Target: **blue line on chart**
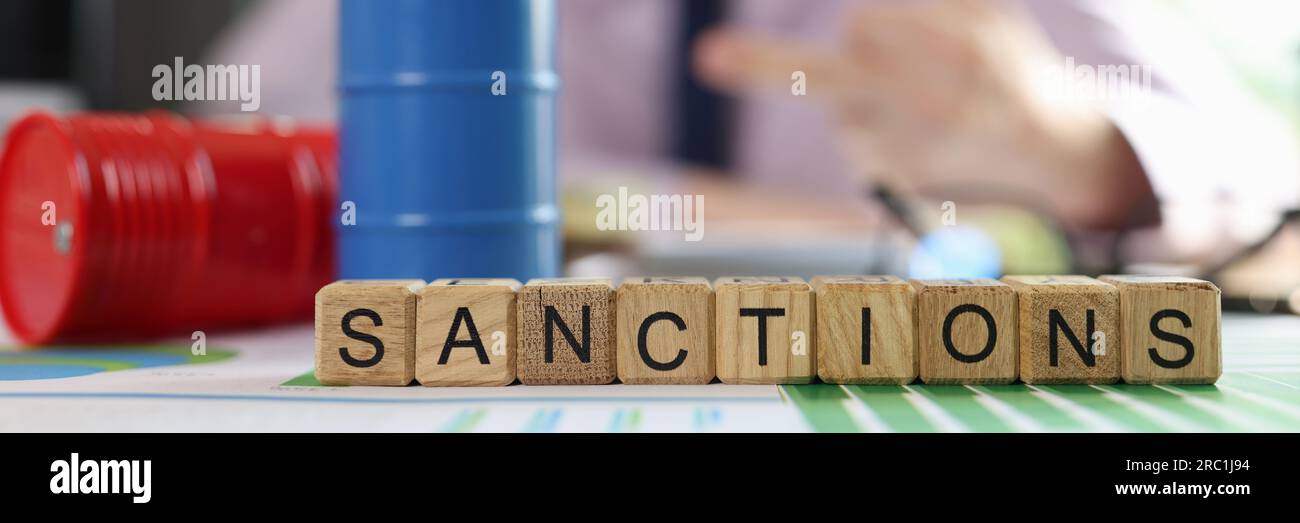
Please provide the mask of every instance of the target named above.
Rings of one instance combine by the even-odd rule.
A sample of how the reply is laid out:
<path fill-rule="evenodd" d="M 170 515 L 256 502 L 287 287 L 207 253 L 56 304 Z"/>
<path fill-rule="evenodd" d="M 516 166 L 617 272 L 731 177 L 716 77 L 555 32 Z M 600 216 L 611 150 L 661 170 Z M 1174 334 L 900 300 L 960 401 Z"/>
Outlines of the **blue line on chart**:
<path fill-rule="evenodd" d="M 258 395 L 160 393 L 102 392 L 0 392 L 0 399 L 48 398 L 59 399 L 156 399 L 234 401 L 300 402 L 325 403 L 407 404 L 507 403 L 582 402 L 603 403 L 636 402 L 668 403 L 705 402 L 781 403 L 780 398 L 706 397 L 582 397 L 557 396 L 553 397 L 467 398 L 372 398 L 340 397 L 334 398 Z"/>
<path fill-rule="evenodd" d="M 560 409 L 542 409 L 537 412 L 523 428 L 522 432 L 533 433 L 549 433 L 555 431 L 562 413 Z"/>

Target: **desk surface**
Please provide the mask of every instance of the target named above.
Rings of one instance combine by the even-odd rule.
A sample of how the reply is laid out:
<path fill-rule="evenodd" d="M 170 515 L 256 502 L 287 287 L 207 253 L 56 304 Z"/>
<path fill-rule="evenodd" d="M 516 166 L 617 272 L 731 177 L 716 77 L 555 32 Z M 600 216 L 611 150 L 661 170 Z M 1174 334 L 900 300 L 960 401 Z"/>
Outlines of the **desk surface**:
<path fill-rule="evenodd" d="M 460 388 L 323 387 L 312 378 L 312 334 L 308 326 L 209 337 L 207 355 L 193 356 L 189 343 L 142 347 L 47 348 L 36 351 L 0 352 L 0 431 L 648 431 L 994 432 L 1079 431 L 1119 432 L 1206 431 L 1300 431 L 1300 317 L 1226 315 L 1224 321 L 1224 377 L 1214 386 L 841 386 L 820 384 L 796 386 L 627 386 Z"/>

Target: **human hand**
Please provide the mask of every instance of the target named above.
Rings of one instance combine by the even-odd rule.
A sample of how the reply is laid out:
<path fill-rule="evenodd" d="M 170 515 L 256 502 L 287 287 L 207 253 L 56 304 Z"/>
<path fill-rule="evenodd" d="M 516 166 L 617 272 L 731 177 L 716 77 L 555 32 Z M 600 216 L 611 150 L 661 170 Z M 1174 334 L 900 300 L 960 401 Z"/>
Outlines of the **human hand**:
<path fill-rule="evenodd" d="M 703 80 L 724 91 L 744 95 L 791 95 L 792 72 L 803 71 L 810 98 L 822 101 L 838 119 L 843 150 L 856 169 L 893 190 L 956 199 L 973 192 L 1046 203 L 1065 223 L 1093 229 L 1126 226 L 1137 207 L 1154 203 L 1150 187 L 1127 141 L 1099 109 L 1078 100 L 1063 100 L 1046 94 L 1037 80 L 1050 67 L 1064 60 L 1026 16 L 992 0 L 944 0 L 917 4 L 860 6 L 846 15 L 841 46 L 828 50 L 728 29 L 717 29 L 701 38 L 695 48 L 695 69 Z"/>

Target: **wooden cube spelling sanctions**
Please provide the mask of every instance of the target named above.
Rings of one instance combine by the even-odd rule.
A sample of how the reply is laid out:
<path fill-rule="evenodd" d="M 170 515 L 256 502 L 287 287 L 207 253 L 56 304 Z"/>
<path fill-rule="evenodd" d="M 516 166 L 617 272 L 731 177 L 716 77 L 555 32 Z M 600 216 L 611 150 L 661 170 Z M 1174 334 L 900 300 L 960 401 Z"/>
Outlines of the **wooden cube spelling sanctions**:
<path fill-rule="evenodd" d="M 517 376 L 522 383 L 530 385 L 570 384 L 609 384 L 616 378 L 615 294 L 610 279 L 532 279 L 517 294 Z"/>
<path fill-rule="evenodd" d="M 315 376 L 324 385 L 377 385 L 406 386 L 414 379 L 417 299 L 416 293 L 425 283 L 421 280 L 345 280 L 332 283 L 320 289 L 315 297 Z"/>
<path fill-rule="evenodd" d="M 812 281 L 816 304 L 816 355 L 818 374 L 823 382 L 839 384 L 906 384 L 916 380 L 918 367 L 915 328 L 916 291 L 908 282 L 893 276 L 817 276 Z"/>
<path fill-rule="evenodd" d="M 787 384 L 812 382 L 816 372 L 813 293 L 810 286 L 799 277 L 725 277 L 715 280 L 717 375 L 723 382 L 731 384 Z"/>
<path fill-rule="evenodd" d="M 1019 376 L 1027 384 L 1053 384 L 1072 383 L 1099 384 L 1114 383 L 1120 379 L 1120 363 L 1123 351 L 1119 323 L 1119 290 L 1112 285 L 1084 276 L 1008 276 L 1001 279 L 1016 291 L 1018 299 Z"/>
<path fill-rule="evenodd" d="M 625 279 L 617 290 L 617 363 L 619 380 L 627 384 L 707 384 L 715 377 L 714 329 L 714 294 L 709 282 L 705 278 L 687 277 L 640 277 Z"/>
<path fill-rule="evenodd" d="M 1126 383 L 1143 384 L 1177 383 L 1184 384 L 1208 384 L 1216 382 L 1222 373 L 1220 324 L 1221 320 L 1220 290 L 1210 282 L 1190 278 L 1153 276 L 1102 276 L 1100 280 L 1118 286 L 1120 298 L 1120 334 L 1123 346 L 1120 374 Z"/>
<path fill-rule="evenodd" d="M 920 361 L 919 372 L 921 380 L 929 384 L 1003 384 L 1015 382 L 1018 373 L 1017 362 L 1016 295 L 1010 286 L 996 280 L 979 278 L 972 279 L 911 280 L 917 291 L 918 348 Z"/>
<path fill-rule="evenodd" d="M 511 384 L 515 379 L 516 331 L 516 293 L 521 283 L 513 279 L 438 279 L 421 289 L 418 295 L 416 342 L 416 379 L 424 386 L 503 386 Z"/>

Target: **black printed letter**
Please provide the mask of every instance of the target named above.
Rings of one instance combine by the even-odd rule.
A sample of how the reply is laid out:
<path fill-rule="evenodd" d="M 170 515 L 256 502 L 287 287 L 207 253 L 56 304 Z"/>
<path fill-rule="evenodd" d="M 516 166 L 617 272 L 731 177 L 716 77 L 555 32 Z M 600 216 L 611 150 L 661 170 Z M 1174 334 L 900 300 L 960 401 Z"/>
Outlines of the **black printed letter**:
<path fill-rule="evenodd" d="M 1153 315 L 1149 325 L 1152 335 L 1161 340 L 1182 346 L 1185 350 L 1184 356 L 1177 360 L 1169 360 L 1162 358 L 1154 347 L 1149 348 L 1148 352 L 1153 362 L 1160 367 L 1168 369 L 1178 369 L 1186 366 L 1192 361 L 1194 354 L 1194 347 L 1192 341 L 1183 336 L 1162 330 L 1159 326 L 1159 322 L 1163 319 L 1170 317 L 1177 319 L 1181 322 L 1184 328 L 1192 328 L 1192 321 L 1183 311 L 1172 309 L 1164 309 Z"/>
<path fill-rule="evenodd" d="M 468 307 L 458 307 L 437 364 L 442 365 L 447 364 L 452 348 L 461 347 L 475 347 L 479 363 L 487 366 L 490 362 Z M 469 340 L 457 340 L 456 336 L 463 320 L 470 333 Z"/>
<path fill-rule="evenodd" d="M 986 359 L 994 349 L 997 337 L 996 325 L 990 313 L 983 307 L 973 304 L 963 304 L 951 310 L 947 316 L 942 328 L 943 342 L 948 353 L 955 359 L 964 363 L 975 363 Z M 978 353 L 971 355 L 963 354 L 956 349 L 952 340 L 952 326 L 956 318 L 962 314 L 972 312 L 982 317 L 986 324 L 988 333 L 985 347 Z"/>
<path fill-rule="evenodd" d="M 351 310 L 344 315 L 341 321 L 342 331 L 347 337 L 372 344 L 375 348 L 375 354 L 367 360 L 358 360 L 352 357 L 346 347 L 339 347 L 339 353 L 344 362 L 351 366 L 363 368 L 374 366 L 382 360 L 384 353 L 384 346 L 382 341 L 377 337 L 370 334 L 362 333 L 353 329 L 350 324 L 355 317 L 362 316 L 370 319 L 376 327 L 383 326 L 381 317 L 375 311 L 363 308 Z"/>
<path fill-rule="evenodd" d="M 590 363 L 590 305 L 582 305 L 582 340 L 579 344 L 570 329 L 553 306 L 547 305 L 545 309 L 544 359 L 545 363 L 554 363 L 554 327 L 558 326 L 564 338 L 572 348 L 580 361 L 584 363 Z"/>
<path fill-rule="evenodd" d="M 1052 308 L 1049 312 L 1049 365 L 1054 367 L 1058 366 L 1058 329 L 1063 333 L 1079 355 L 1086 366 L 1091 367 L 1095 366 L 1095 356 L 1086 344 L 1082 344 L 1072 331 L 1058 310 Z M 1087 335 L 1086 340 L 1091 340 L 1094 332 L 1094 312 L 1091 308 L 1086 310 L 1086 329 Z"/>
<path fill-rule="evenodd" d="M 643 362 L 652 369 L 660 371 L 670 371 L 682 365 L 689 351 L 680 348 L 673 360 L 667 363 L 662 363 L 653 359 L 648 350 L 647 343 L 648 331 L 655 322 L 663 320 L 672 322 L 677 328 L 679 332 L 686 330 L 686 325 L 683 319 L 677 314 L 662 310 L 651 315 L 644 320 L 639 328 L 637 340 L 638 352 Z"/>
<path fill-rule="evenodd" d="M 758 364 L 764 367 L 767 363 L 767 339 L 766 341 L 767 327 L 766 320 L 768 316 L 781 317 L 785 315 L 784 309 L 776 308 L 741 308 L 738 314 L 742 317 L 756 317 L 758 322 L 758 333 L 757 331 L 759 357 Z"/>

